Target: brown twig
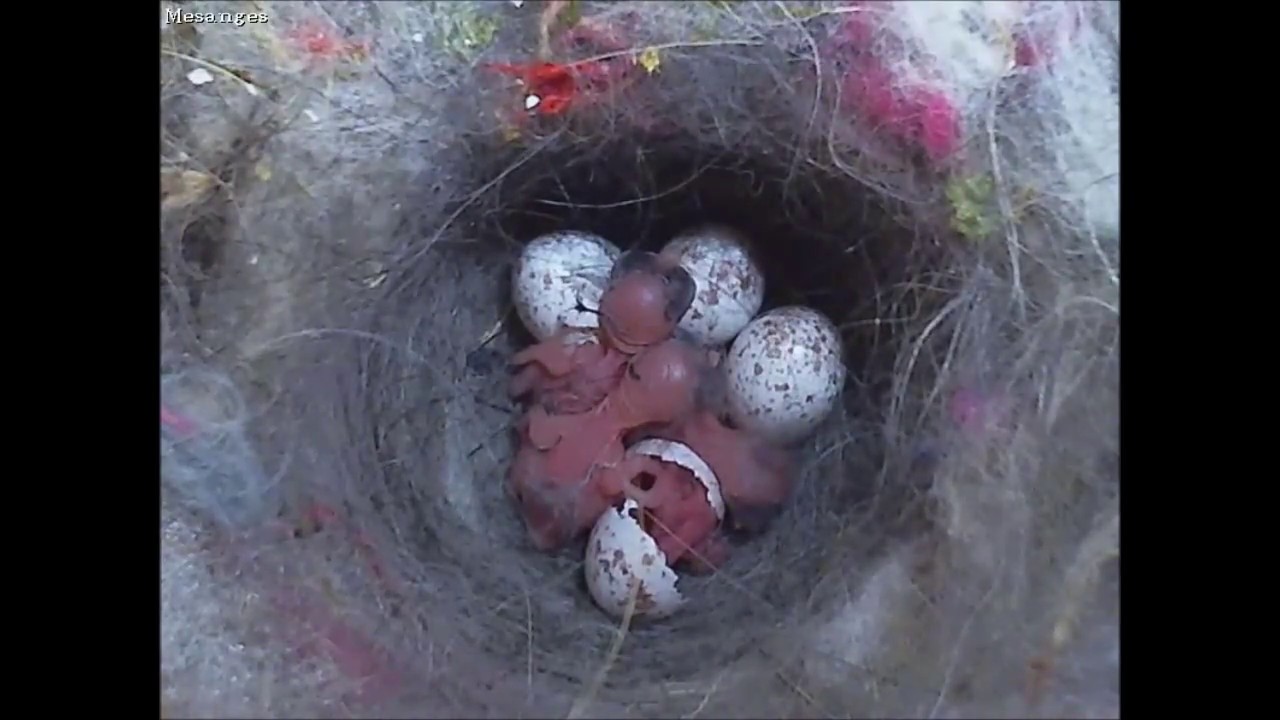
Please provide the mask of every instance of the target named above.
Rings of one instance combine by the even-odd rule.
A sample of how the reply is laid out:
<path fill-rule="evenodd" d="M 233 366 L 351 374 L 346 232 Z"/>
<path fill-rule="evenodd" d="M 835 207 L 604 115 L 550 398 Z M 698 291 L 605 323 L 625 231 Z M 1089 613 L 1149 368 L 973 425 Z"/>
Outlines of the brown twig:
<path fill-rule="evenodd" d="M 617 632 L 613 642 L 599 671 L 585 693 L 575 700 L 567 716 L 568 720 L 576 720 L 582 717 L 606 680 L 607 676 L 618 657 L 630 627 L 636 607 L 641 583 L 634 575 L 630 582 L 630 590 L 627 604 Z"/>
<path fill-rule="evenodd" d="M 540 14 L 539 19 L 539 35 L 538 60 L 549 60 L 551 55 L 550 41 L 551 29 L 558 18 L 569 5 L 569 0 L 551 0 Z"/>

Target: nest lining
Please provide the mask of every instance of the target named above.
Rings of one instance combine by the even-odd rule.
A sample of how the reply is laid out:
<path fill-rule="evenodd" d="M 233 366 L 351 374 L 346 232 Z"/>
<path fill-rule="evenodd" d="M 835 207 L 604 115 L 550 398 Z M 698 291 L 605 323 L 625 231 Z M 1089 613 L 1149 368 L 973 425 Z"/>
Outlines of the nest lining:
<path fill-rule="evenodd" d="M 913 283 L 931 244 L 903 228 L 847 177 L 796 178 L 784 162 L 679 144 L 599 147 L 584 157 L 550 151 L 507 175 L 459 218 L 460 237 L 408 252 L 414 260 L 393 268 L 368 308 L 368 335 L 382 340 L 335 340 L 325 353 L 330 359 L 312 382 L 345 389 L 344 413 L 348 446 L 372 437 L 373 446 L 347 504 L 358 515 L 368 505 L 399 560 L 390 563 L 413 590 L 400 603 L 407 628 L 431 619 L 408 609 L 430 602 L 437 623 L 449 593 L 458 638 L 488 656 L 498 677 L 522 677 L 534 666 L 542 691 L 559 685 L 566 699 L 581 691 L 618 631 L 616 624 L 593 606 L 583 586 L 580 543 L 554 556 L 533 551 L 504 485 L 517 409 L 505 396 L 506 356 L 530 340 L 510 309 L 509 271 L 522 243 L 552 230 L 571 228 L 598 233 L 624 248 L 654 248 L 696 223 L 719 222 L 741 229 L 753 240 L 767 279 L 765 308 L 801 302 L 826 314 L 841 329 L 850 378 L 843 401 L 802 450 L 802 476 L 786 509 L 767 534 L 739 541 L 731 559 L 715 576 L 681 581 L 690 602 L 674 619 L 634 625 L 612 663 L 601 701 L 614 689 L 632 703 L 672 682 L 704 682 L 734 663 L 760 660 L 772 636 L 806 616 L 826 573 L 869 562 L 893 540 L 920 529 L 920 491 L 893 464 L 883 436 L 886 394 L 891 391 L 896 329 L 937 301 Z M 451 565 L 452 587 L 442 587 L 439 568 Z M 493 166 L 511 167 L 500 153 Z"/>

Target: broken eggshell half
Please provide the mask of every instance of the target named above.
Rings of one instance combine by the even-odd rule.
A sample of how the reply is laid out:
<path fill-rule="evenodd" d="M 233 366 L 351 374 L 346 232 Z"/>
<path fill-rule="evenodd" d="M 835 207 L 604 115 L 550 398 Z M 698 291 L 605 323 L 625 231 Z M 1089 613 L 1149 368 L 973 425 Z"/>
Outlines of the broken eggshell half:
<path fill-rule="evenodd" d="M 670 566 L 667 557 L 641 523 L 641 508 L 634 500 L 626 499 L 620 508 L 610 508 L 597 521 L 588 540 L 584 568 L 588 591 L 597 605 L 614 618 L 623 618 L 630 596 L 632 580 L 639 582 L 635 616 L 657 619 L 668 617 L 686 602 L 677 587 L 679 576 Z M 642 454 L 678 465 L 690 471 L 706 489 L 707 499 L 717 517 L 723 520 L 725 507 L 717 478 L 705 461 L 690 448 L 682 443 L 660 439 L 645 439 L 628 449 L 628 454 Z"/>
<path fill-rule="evenodd" d="M 654 540 L 642 527 L 640 521 L 641 509 L 634 500 L 626 499 L 620 508 L 608 508 L 597 521 L 588 539 L 584 569 L 587 588 L 594 602 L 603 610 L 616 619 L 624 616 L 629 602 L 632 582 L 639 582 L 634 616 L 658 619 L 670 616 L 684 604 L 684 599 L 677 587 L 679 576 L 668 564 L 667 559 Z"/>
<path fill-rule="evenodd" d="M 636 443 L 628 450 L 628 454 L 642 454 L 675 464 L 690 471 L 693 475 L 706 489 L 708 502 L 713 509 L 718 519 L 723 520 L 725 512 L 725 506 L 718 479 L 707 463 L 688 446 L 678 442 L 661 439 L 647 439 Z"/>

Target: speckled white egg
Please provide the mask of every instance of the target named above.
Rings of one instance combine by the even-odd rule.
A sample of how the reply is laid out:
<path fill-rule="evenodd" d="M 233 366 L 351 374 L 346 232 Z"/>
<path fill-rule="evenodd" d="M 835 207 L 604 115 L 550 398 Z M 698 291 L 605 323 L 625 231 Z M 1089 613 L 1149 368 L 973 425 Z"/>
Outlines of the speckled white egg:
<path fill-rule="evenodd" d="M 679 442 L 662 439 L 646 439 L 636 443 L 628 450 L 628 454 L 638 454 L 650 456 L 679 466 L 689 471 L 705 488 L 708 502 L 719 520 L 724 518 L 725 506 L 718 479 L 708 464 L 688 446 Z"/>
<path fill-rule="evenodd" d="M 595 603 L 613 618 L 623 618 L 629 601 L 632 581 L 639 582 L 634 616 L 658 619 L 670 616 L 684 604 L 685 600 L 677 588 L 679 578 L 654 540 L 639 524 L 640 508 L 636 502 L 628 499 L 618 508 L 609 508 L 597 521 L 588 539 L 584 567 L 587 588 Z"/>
<path fill-rule="evenodd" d="M 599 299 L 607 284 L 610 271 L 620 252 L 616 245 L 599 236 L 579 231 L 562 231 L 537 237 L 526 245 L 513 271 L 513 298 L 520 320 L 537 340 L 545 340 L 562 327 L 592 329 L 598 326 L 597 314 L 579 309 L 579 304 L 592 311 L 598 308 Z"/>
<path fill-rule="evenodd" d="M 745 235 L 733 229 L 722 225 L 705 225 L 680 233 L 663 248 L 663 253 L 674 256 L 695 280 L 697 287 L 694 300 L 679 325 L 706 346 L 715 347 L 728 343 L 743 329 L 760 310 L 764 296 L 764 275 L 752 256 Z"/>
<path fill-rule="evenodd" d="M 800 306 L 788 306 L 766 312 L 751 322 L 735 339 L 724 361 L 729 409 L 732 417 L 739 426 L 783 443 L 795 441 L 814 431 L 833 409 L 842 391 L 846 376 L 839 333 L 830 320 L 813 309 Z"/>

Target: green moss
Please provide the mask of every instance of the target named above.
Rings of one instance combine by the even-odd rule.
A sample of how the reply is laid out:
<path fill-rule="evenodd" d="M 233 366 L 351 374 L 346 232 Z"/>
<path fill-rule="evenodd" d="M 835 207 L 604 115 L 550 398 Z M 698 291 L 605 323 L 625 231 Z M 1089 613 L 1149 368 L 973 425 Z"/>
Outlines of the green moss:
<path fill-rule="evenodd" d="M 448 9 L 443 12 L 441 38 L 446 49 L 451 52 L 469 60 L 494 41 L 498 28 L 496 21 L 477 12 L 475 8 L 462 3 L 448 3 L 442 7 Z"/>
<path fill-rule="evenodd" d="M 582 10 L 580 0 L 569 0 L 565 7 L 561 12 L 557 18 L 556 23 L 561 30 L 572 28 L 578 24 L 582 17 Z"/>
<path fill-rule="evenodd" d="M 996 226 L 991 207 L 993 196 L 994 184 L 990 176 L 982 175 L 969 177 L 953 177 L 946 186 L 946 194 L 952 210 L 951 227 L 968 239 L 973 241 L 982 240 L 995 232 Z"/>

